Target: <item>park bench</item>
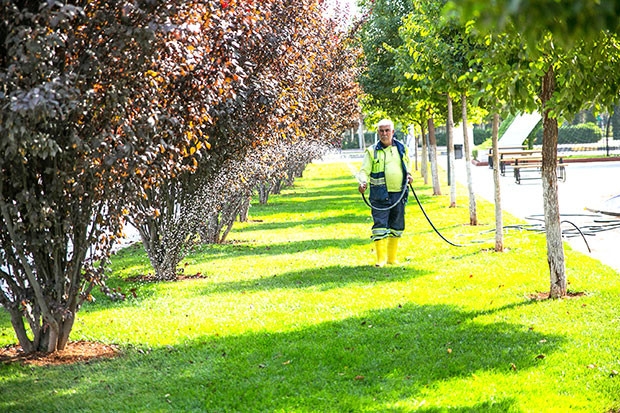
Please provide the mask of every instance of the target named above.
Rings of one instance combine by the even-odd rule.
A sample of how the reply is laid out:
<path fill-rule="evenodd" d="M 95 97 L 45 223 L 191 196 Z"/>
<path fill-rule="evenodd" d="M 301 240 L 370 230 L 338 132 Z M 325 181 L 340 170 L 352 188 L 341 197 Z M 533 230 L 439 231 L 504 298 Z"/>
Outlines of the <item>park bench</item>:
<path fill-rule="evenodd" d="M 513 147 L 506 147 L 498 148 L 498 153 L 500 158 L 501 158 L 501 154 L 504 153 L 514 151 L 522 151 L 527 149 L 526 147 L 520 146 L 515 146 Z M 493 167 L 493 148 L 489 148 L 488 153 L 488 165 L 491 170 Z"/>
<path fill-rule="evenodd" d="M 542 156 L 542 150 L 534 149 L 518 149 L 514 150 L 499 150 L 499 162 L 500 174 L 505 177 L 506 167 L 514 165 L 521 161 L 521 162 L 534 161 L 540 161 Z"/>
<path fill-rule="evenodd" d="M 514 173 L 515 183 L 520 184 L 522 180 L 531 179 L 538 179 L 542 178 L 541 172 L 542 168 L 542 157 L 530 157 L 532 158 L 516 159 L 514 164 L 512 165 Z M 563 162 L 562 158 L 558 158 L 557 163 L 557 179 L 565 183 L 566 179 L 566 163 Z M 534 175 L 529 175 L 525 178 L 522 174 L 527 171 L 531 171 L 537 173 Z"/>

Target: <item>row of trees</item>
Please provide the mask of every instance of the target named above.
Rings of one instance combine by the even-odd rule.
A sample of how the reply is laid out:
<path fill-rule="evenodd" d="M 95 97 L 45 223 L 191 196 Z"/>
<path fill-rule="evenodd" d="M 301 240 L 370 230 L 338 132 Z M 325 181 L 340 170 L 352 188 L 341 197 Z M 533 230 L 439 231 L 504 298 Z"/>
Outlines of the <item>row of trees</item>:
<path fill-rule="evenodd" d="M 412 2 L 405 0 L 361 0 L 367 22 L 361 36 L 368 68 L 363 75 L 361 84 L 367 96 L 364 101 L 369 112 L 389 113 L 404 124 L 417 123 L 425 136 L 424 124 L 428 126 L 431 155 L 433 151 L 434 121 L 447 123 L 448 149 L 452 147 L 452 99 L 461 100 L 462 123 L 466 124 L 468 113 L 481 108 L 493 119 L 494 147 L 497 148 L 497 132 L 500 115 L 537 110 L 543 114 L 543 189 L 551 297 L 560 297 L 566 294 L 567 289 L 558 204 L 556 170 L 558 131 L 558 121 L 570 120 L 582 109 L 593 108 L 595 112 L 611 112 L 619 97 L 620 80 L 616 74 L 620 68 L 618 4 L 611 0 L 596 2 L 550 2 L 541 0 L 530 2 L 512 2 L 504 0 L 494 2 L 430 0 Z M 501 211 L 498 171 L 495 169 L 496 193 L 496 250 L 503 250 Z M 471 178 L 468 170 L 470 197 L 470 223 L 475 224 L 476 220 Z M 435 159 L 430 156 L 436 194 L 437 190 Z M 451 183 L 451 205 L 455 204 L 453 179 Z M 465 148 L 469 168 L 469 149 Z M 448 160 L 452 166 L 453 149 Z"/>
<path fill-rule="evenodd" d="M 178 262 L 195 242 L 222 242 L 237 216 L 247 216 L 248 199 L 256 187 L 276 189 L 296 175 L 307 162 L 339 143 L 339 134 L 357 119 L 356 54 L 337 19 L 327 19 L 320 0 L 203 1 L 88 1 L 46 2 L 0 0 L 0 303 L 9 312 L 18 341 L 25 352 L 63 350 L 80 305 L 91 298 L 92 288 L 100 288 L 114 298 L 123 295 L 104 286 L 111 246 L 120 238 L 126 220 L 137 227 L 158 279 L 174 279 Z"/>

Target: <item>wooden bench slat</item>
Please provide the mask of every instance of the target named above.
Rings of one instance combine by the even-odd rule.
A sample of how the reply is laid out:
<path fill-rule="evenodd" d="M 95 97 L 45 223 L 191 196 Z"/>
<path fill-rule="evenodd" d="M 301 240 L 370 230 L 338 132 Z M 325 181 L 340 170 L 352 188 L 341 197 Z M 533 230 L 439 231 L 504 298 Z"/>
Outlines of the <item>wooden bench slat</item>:
<path fill-rule="evenodd" d="M 541 179 L 542 175 L 534 177 L 522 178 L 521 175 L 521 170 L 535 169 L 538 170 L 542 168 L 542 162 L 538 163 L 518 164 L 513 166 L 515 181 L 518 184 L 520 184 L 521 180 L 528 179 Z M 562 162 L 559 158 L 557 164 L 556 162 L 557 177 L 559 181 L 566 182 L 566 169 L 567 163 Z"/>

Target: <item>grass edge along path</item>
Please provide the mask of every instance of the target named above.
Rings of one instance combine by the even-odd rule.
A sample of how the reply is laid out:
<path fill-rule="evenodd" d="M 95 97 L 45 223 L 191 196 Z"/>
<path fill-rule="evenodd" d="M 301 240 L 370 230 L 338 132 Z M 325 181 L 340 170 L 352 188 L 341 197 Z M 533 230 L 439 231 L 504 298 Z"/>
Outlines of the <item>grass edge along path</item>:
<path fill-rule="evenodd" d="M 547 291 L 549 280 L 543 234 L 511 229 L 506 235 L 507 253 L 493 253 L 493 205 L 478 200 L 480 227 L 469 227 L 465 190 L 459 189 L 458 208 L 448 208 L 448 197 L 436 196 L 416 178 L 415 187 L 428 214 L 445 236 L 469 247 L 453 248 L 434 234 L 412 198 L 407 209 L 407 228 L 401 243 L 401 265 L 374 269 L 370 230 L 370 214 L 356 190 L 356 184 L 346 163 L 313 163 L 295 185 L 264 205 L 253 204 L 249 222 L 235 225 L 228 244 L 199 248 L 181 263 L 185 274 L 199 277 L 178 282 L 162 283 L 128 282 L 131 277 L 151 271 L 145 254 L 140 247 L 129 247 L 114 257 L 111 284 L 136 293 L 124 302 L 112 303 L 100 296 L 79 313 L 71 339 L 97 341 L 117 345 L 123 350 L 119 358 L 64 366 L 39 367 L 0 364 L 0 411 L 22 412 L 77 411 L 334 412 L 478 412 L 611 412 L 620 410 L 620 347 L 617 336 L 620 317 L 617 312 L 618 274 L 602 264 L 567 247 L 567 271 L 571 290 L 585 294 L 572 299 L 537 301 L 530 296 Z M 0 346 L 15 342 L 6 312 L 0 314 Z M 506 216 L 506 224 L 519 223 L 514 217 Z"/>

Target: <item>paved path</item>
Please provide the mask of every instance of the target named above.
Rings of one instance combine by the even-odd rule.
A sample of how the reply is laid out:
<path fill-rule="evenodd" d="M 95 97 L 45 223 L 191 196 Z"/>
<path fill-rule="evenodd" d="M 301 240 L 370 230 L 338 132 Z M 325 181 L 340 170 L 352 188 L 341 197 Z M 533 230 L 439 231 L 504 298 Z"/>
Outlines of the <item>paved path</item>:
<path fill-rule="evenodd" d="M 593 225 L 600 228 L 610 228 L 605 221 L 613 220 L 617 223 L 619 218 L 589 212 L 586 208 L 595 209 L 608 199 L 620 193 L 620 162 L 592 162 L 588 163 L 571 163 L 566 167 L 567 177 L 566 182 L 558 182 L 558 191 L 560 211 L 563 220 L 571 221 L 581 228 Z M 526 180 L 516 185 L 511 169 L 501 178 L 501 200 L 503 210 L 534 223 L 533 217 L 544 219 L 542 184 L 541 179 Z M 620 228 L 595 233 L 586 237 L 592 252 L 588 252 L 586 244 L 581 237 L 566 238 L 572 248 L 599 260 L 620 273 Z M 472 166 L 472 177 L 475 194 L 494 203 L 494 190 L 492 170 L 486 166 Z M 466 186 L 465 159 L 455 160 L 456 181 Z M 563 229 L 570 228 L 570 224 L 564 224 Z M 442 160 L 445 166 L 445 156 Z"/>

